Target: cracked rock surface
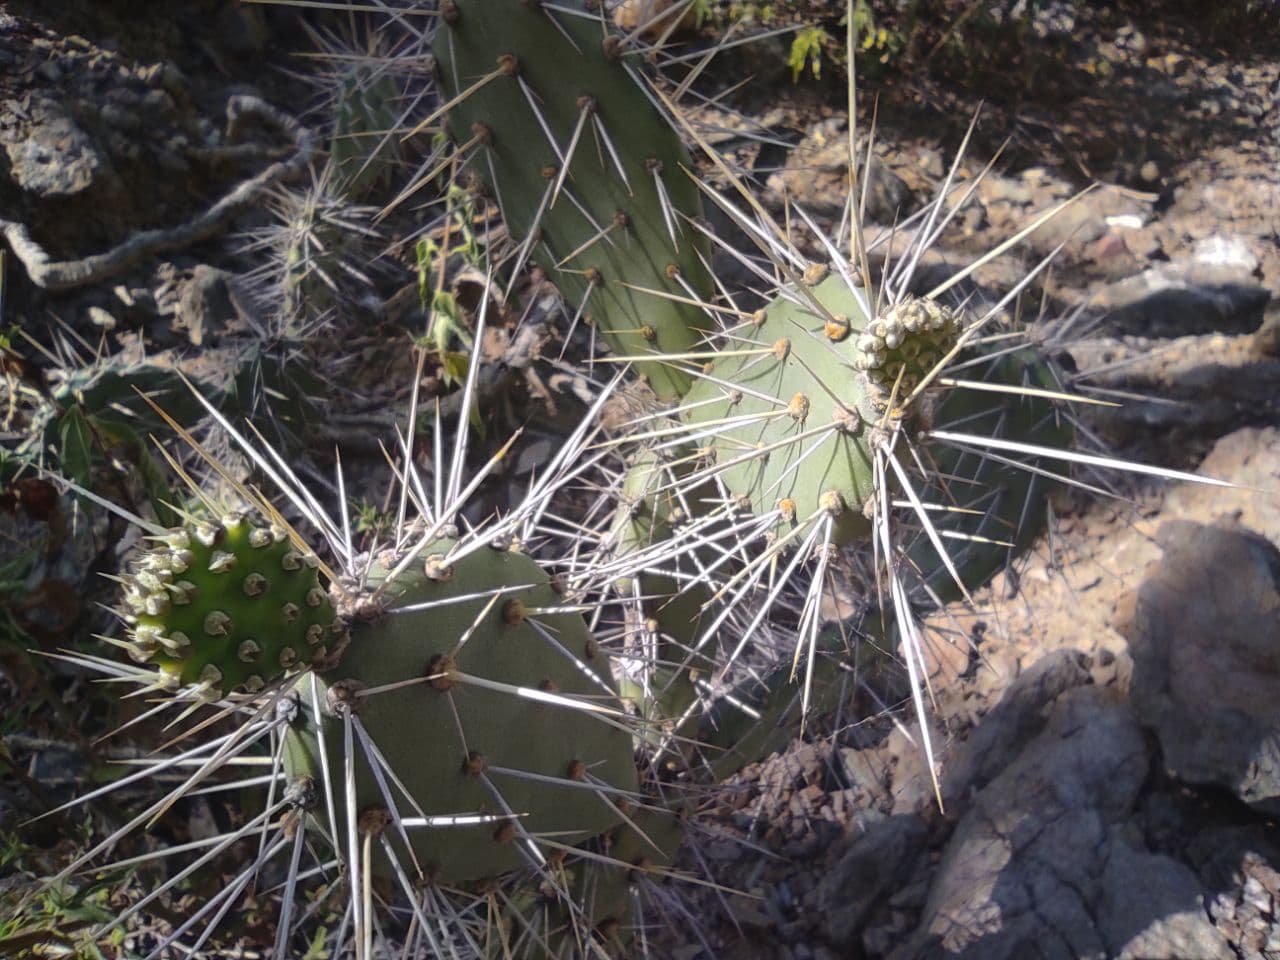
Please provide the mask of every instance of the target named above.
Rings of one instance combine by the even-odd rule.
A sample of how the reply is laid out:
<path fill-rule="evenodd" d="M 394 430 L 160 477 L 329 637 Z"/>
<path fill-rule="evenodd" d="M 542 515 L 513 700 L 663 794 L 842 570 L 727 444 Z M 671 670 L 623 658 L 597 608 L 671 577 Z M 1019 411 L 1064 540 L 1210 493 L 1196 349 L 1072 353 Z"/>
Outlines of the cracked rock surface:
<path fill-rule="evenodd" d="M 1181 779 L 1193 783 L 1217 783 L 1229 789 L 1244 801 L 1271 812 L 1280 812 L 1280 551 L 1262 536 L 1177 519 L 1160 527 L 1157 536 L 1164 558 L 1139 590 L 1129 644 L 1135 666 L 1130 693 L 1144 723 L 1157 732 L 1167 766 Z"/>
<path fill-rule="evenodd" d="M 909 942 L 889 955 L 896 960 L 1022 957 L 1033 942 L 1044 958 L 1109 957 L 1198 957 L 1228 960 L 1233 953 L 1207 916 L 1198 879 L 1184 864 L 1135 846 L 1123 827 L 1135 806 L 1152 758 L 1134 714 L 1114 693 L 1092 686 L 1069 690 L 1054 705 L 1042 732 L 1027 742 L 1012 764 L 978 794 L 957 826 L 936 873 L 917 931 Z"/>

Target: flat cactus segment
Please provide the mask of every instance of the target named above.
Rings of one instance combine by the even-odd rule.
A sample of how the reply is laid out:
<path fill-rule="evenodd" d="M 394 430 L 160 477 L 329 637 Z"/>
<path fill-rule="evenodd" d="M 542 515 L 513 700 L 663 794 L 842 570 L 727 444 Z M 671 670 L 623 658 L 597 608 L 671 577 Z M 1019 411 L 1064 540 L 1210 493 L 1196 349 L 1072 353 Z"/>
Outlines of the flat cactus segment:
<path fill-rule="evenodd" d="M 628 644 L 646 649 L 635 661 L 647 665 L 638 677 L 629 678 L 623 690 L 651 726 L 645 734 L 652 744 L 666 743 L 674 732 L 673 722 L 696 715 L 691 709 L 700 696 L 695 680 L 712 672 L 716 651 L 701 650 L 702 633 L 719 611 L 712 588 L 702 572 L 721 558 L 712 547 L 688 547 L 688 530 L 695 524 L 700 538 L 713 534 L 716 528 L 705 521 L 717 491 L 709 481 L 683 490 L 676 487 L 692 470 L 691 462 L 679 456 L 676 463 L 649 451 L 637 456 L 624 478 L 621 502 L 615 515 L 610 537 L 612 557 L 631 564 L 636 573 L 615 579 L 613 587 L 627 608 Z M 647 669 L 655 659 L 667 666 Z"/>
<path fill-rule="evenodd" d="M 686 418 L 692 427 L 719 423 L 710 447 L 718 477 L 732 495 L 747 499 L 758 516 L 781 509 L 784 521 L 803 521 L 827 509 L 835 513 L 834 540 L 844 543 L 865 535 L 871 529 L 862 508 L 874 492 L 873 456 L 867 435 L 880 415 L 869 398 L 865 380 L 848 345 L 868 325 L 862 293 L 834 274 L 810 291 L 832 316 L 825 318 L 785 295 L 774 300 L 756 326 L 738 332 L 732 345 L 704 374 L 685 397 Z M 834 339 L 827 327 L 834 317 L 843 328 Z"/>
<path fill-rule="evenodd" d="M 981 452 L 935 443 L 929 445 L 930 476 L 912 479 L 923 501 L 946 504 L 954 509 L 930 512 L 931 523 L 946 539 L 949 555 L 970 589 L 982 585 L 1007 564 L 1011 556 L 1026 549 L 1041 531 L 1047 519 L 1043 501 L 1055 484 L 1051 478 Z M 944 395 L 933 413 L 933 427 L 1009 439 L 1049 448 L 1071 449 L 1075 430 L 1052 400 L 1036 394 L 1015 395 L 954 388 Z M 967 379 L 1050 391 L 1059 389 L 1050 361 L 1037 350 L 1026 348 L 966 368 Z M 911 562 L 902 569 L 913 603 L 925 606 L 959 599 L 961 594 L 953 579 L 939 566 L 937 553 L 922 532 L 906 547 Z"/>
<path fill-rule="evenodd" d="M 555 868 L 570 896 L 564 898 L 543 896 L 528 888 L 516 890 L 508 898 L 505 919 L 513 930 L 547 928 L 550 949 L 535 955 L 561 957 L 625 958 L 636 955 L 625 948 L 631 935 L 634 882 L 646 873 L 672 873 L 684 835 L 686 803 L 659 803 L 625 808 L 625 821 L 591 842 L 591 857 L 565 860 Z M 580 949 L 586 934 L 581 920 L 588 920 L 593 941 L 592 949 Z M 566 902 L 574 904 L 575 918 L 565 907 Z"/>
<path fill-rule="evenodd" d="M 968 347 L 956 358 L 962 379 L 937 379 L 931 393 L 909 403 L 913 392 L 958 343 L 964 327 L 959 314 L 936 302 L 908 297 L 869 320 L 863 306 L 867 299 L 843 277 L 834 274 L 807 292 L 791 291 L 773 301 L 756 324 L 732 332 L 732 341 L 684 398 L 683 412 L 690 433 L 703 437 L 708 464 L 700 476 L 715 476 L 730 497 L 740 498 L 760 517 L 775 512 L 783 531 L 828 514 L 834 519 L 830 542 L 844 546 L 870 533 L 867 511 L 878 492 L 894 498 L 904 495 L 897 472 L 885 471 L 885 491 L 876 491 L 875 460 L 891 429 L 906 426 L 916 453 L 897 453 L 918 500 L 929 505 L 929 523 L 945 541 L 949 558 L 967 587 L 980 586 L 1007 561 L 1011 548 L 1024 549 L 1037 532 L 1044 516 L 1030 502 L 1048 490 L 1048 480 L 994 457 L 919 438 L 919 427 L 957 425 L 964 431 L 1049 447 L 1068 447 L 1073 435 L 1068 421 L 1057 413 L 1050 395 L 1057 387 L 1050 361 L 1033 348 L 1001 352 L 986 360 L 977 348 Z M 931 539 L 923 532 L 906 547 L 915 570 L 907 573 L 914 601 L 926 604 L 963 595 Z M 976 390 L 975 381 L 991 381 L 1001 392 Z M 924 527 L 916 513 L 903 510 L 909 525 Z"/>
<path fill-rule="evenodd" d="M 545 571 L 523 554 L 484 547 L 450 562 L 451 541 L 440 541 L 427 551 L 430 557 L 383 586 L 388 608 L 371 620 L 356 622 L 340 666 L 315 679 L 325 706 L 323 743 L 330 771 L 345 769 L 344 729 L 348 716 L 357 720 L 408 795 L 394 794 L 401 818 L 427 818 L 408 830 L 414 861 L 409 860 L 396 830 L 387 831 L 402 863 L 416 862 L 440 884 L 466 884 L 530 864 L 530 842 L 543 835 L 563 845 L 601 834 L 620 821 L 616 806 L 639 788 L 632 739 L 607 667 L 580 614 L 554 612 L 561 601 Z M 289 775 L 320 776 L 321 739 L 310 716 L 289 732 Z M 364 751 L 354 758 L 357 810 L 385 809 L 388 801 Z M 387 567 L 379 566 L 369 582 L 372 589 L 387 577 Z M 390 862 L 375 863 L 374 870 L 390 876 Z M 309 703 L 309 679 L 300 690 Z"/>
<path fill-rule="evenodd" d="M 338 88 L 333 132 L 329 153 L 329 164 L 342 191 L 352 197 L 363 197 L 382 179 L 396 160 L 397 136 L 393 133 L 397 118 L 397 103 L 400 93 L 392 74 L 357 63 L 343 74 Z"/>
<path fill-rule="evenodd" d="M 254 692 L 285 674 L 325 659 L 339 646 L 346 632 L 326 591 L 320 586 L 315 555 L 299 551 L 282 532 L 256 526 L 242 516 L 232 515 L 215 522 L 201 522 L 171 532 L 136 561 L 124 581 L 123 608 L 130 625 L 129 648 L 135 659 L 151 663 L 180 686 L 198 684 L 207 696 L 216 698 L 235 688 Z"/>
<path fill-rule="evenodd" d="M 462 96 L 449 112 L 453 138 L 474 144 L 470 166 L 499 204 L 509 232 L 518 241 L 530 240 L 529 255 L 559 287 L 569 304 L 595 323 L 612 349 L 620 356 L 679 355 L 693 348 L 710 322 L 698 306 L 669 299 L 707 300 L 712 288 L 706 239 L 685 221 L 702 215 L 698 188 L 686 172 L 692 162 L 675 132 L 613 52 L 615 41 L 597 15 L 578 15 L 521 0 L 458 0 L 449 3 L 434 45 L 446 98 Z M 682 396 L 692 381 L 675 361 L 658 359 L 637 364 L 661 398 Z"/>

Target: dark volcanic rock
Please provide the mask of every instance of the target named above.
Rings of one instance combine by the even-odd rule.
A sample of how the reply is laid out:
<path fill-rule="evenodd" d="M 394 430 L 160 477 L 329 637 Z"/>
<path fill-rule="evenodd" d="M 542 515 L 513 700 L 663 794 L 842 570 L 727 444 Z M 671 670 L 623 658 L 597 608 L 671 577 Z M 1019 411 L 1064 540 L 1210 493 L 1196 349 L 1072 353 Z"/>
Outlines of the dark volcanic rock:
<path fill-rule="evenodd" d="M 1164 550 L 1163 562 L 1139 590 L 1130 639 L 1134 663 L 1131 697 L 1144 723 L 1156 729 L 1168 766 L 1181 779 L 1194 783 L 1216 783 L 1230 788 L 1244 801 L 1272 811 L 1280 810 L 1280 550 L 1260 536 L 1181 520 L 1163 524 L 1157 537 Z"/>

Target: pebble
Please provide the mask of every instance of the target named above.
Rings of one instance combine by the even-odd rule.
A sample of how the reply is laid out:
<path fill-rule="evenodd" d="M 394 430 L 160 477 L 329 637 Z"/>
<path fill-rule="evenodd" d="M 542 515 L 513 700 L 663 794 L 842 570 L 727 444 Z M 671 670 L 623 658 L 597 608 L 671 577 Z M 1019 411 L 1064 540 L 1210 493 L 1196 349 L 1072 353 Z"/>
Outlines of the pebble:
<path fill-rule="evenodd" d="M 102 330 L 107 331 L 114 330 L 117 325 L 117 320 L 110 312 L 103 308 L 98 306 L 90 306 L 87 311 L 90 322 L 96 327 Z"/>

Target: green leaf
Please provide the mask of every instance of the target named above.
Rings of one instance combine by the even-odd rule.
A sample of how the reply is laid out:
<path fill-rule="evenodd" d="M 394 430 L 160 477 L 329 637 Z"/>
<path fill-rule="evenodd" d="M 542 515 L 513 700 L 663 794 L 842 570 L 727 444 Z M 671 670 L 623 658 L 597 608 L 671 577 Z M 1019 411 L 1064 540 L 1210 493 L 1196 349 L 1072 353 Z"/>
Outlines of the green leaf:
<path fill-rule="evenodd" d="M 321 926 L 317 929 L 309 948 L 302 960 L 329 960 L 330 955 L 326 948 L 327 934 L 327 927 Z"/>
<path fill-rule="evenodd" d="M 807 63 L 815 79 L 819 79 L 821 75 L 821 61 L 823 45 L 831 38 L 823 28 L 816 26 L 808 26 L 799 31 L 793 40 L 788 59 L 788 64 L 792 73 L 792 83 L 797 82 Z"/>
<path fill-rule="evenodd" d="M 94 441 L 91 422 L 78 404 L 68 408 L 58 421 L 58 456 L 61 472 L 67 477 L 83 487 L 91 487 Z"/>

